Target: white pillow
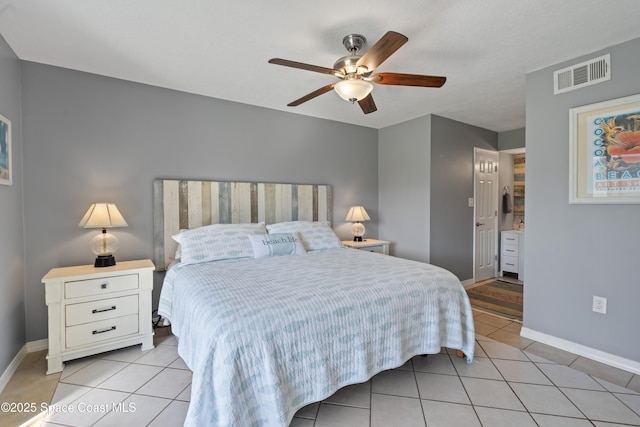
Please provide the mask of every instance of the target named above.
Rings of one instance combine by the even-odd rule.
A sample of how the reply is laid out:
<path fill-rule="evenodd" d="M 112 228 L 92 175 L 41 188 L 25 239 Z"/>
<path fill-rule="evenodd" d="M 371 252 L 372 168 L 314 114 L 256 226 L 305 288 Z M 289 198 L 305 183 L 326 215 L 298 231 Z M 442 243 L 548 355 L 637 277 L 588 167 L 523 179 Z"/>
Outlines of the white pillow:
<path fill-rule="evenodd" d="M 181 257 L 182 257 L 182 249 L 181 244 L 178 243 L 174 256 L 174 260 L 180 261 Z M 181 233 L 188 230 L 186 229 L 181 229 L 180 228 L 179 233 Z"/>
<path fill-rule="evenodd" d="M 273 256 L 296 255 L 301 255 L 306 253 L 306 251 L 298 233 L 273 233 L 275 234 L 255 235 L 249 235 L 248 237 L 252 245 L 255 258 L 260 258 Z"/>
<path fill-rule="evenodd" d="M 329 221 L 292 221 L 290 222 L 283 222 L 267 225 L 267 229 L 270 233 L 299 233 L 304 246 L 307 251 L 329 250 L 330 249 L 340 248 L 343 246 L 340 240 L 331 227 Z"/>
<path fill-rule="evenodd" d="M 181 245 L 181 264 L 192 264 L 210 261 L 239 258 L 253 258 L 253 249 L 247 235 L 256 234 L 265 234 L 266 230 L 264 223 L 256 224 L 214 224 L 184 231 L 171 237 Z"/>

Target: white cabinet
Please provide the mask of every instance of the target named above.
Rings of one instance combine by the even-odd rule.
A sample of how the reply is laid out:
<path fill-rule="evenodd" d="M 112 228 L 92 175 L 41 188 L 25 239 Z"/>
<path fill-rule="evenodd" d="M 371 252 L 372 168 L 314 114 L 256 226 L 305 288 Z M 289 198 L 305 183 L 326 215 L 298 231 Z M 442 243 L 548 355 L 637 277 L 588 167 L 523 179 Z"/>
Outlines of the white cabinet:
<path fill-rule="evenodd" d="M 149 260 L 119 262 L 114 266 L 97 268 L 92 265 L 58 268 L 51 269 L 41 280 L 45 285 L 46 304 L 48 308 L 48 337 L 49 345 L 47 374 L 62 371 L 64 361 L 142 343 L 142 350 L 153 349 L 153 336 L 151 312 L 151 298 L 154 264 Z"/>
<path fill-rule="evenodd" d="M 518 274 L 518 278 L 520 281 L 524 281 L 524 232 L 515 230 L 513 231 L 505 231 L 501 232 L 501 239 L 500 262 L 501 270 L 504 275 L 505 272 Z"/>

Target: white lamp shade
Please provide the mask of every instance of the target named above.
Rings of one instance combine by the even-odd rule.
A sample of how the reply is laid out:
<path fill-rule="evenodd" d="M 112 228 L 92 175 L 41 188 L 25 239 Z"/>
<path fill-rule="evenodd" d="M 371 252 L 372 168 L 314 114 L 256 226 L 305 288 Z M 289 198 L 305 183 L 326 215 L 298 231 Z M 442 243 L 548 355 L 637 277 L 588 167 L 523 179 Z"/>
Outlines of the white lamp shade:
<path fill-rule="evenodd" d="M 359 79 L 350 79 L 346 80 L 342 80 L 334 85 L 334 89 L 342 99 L 353 102 L 362 100 L 370 94 L 373 88 L 373 84 L 367 81 Z"/>
<path fill-rule="evenodd" d="M 370 218 L 367 213 L 363 206 L 354 206 L 350 208 L 350 209 L 345 219 L 346 221 L 353 222 L 360 222 L 370 220 Z"/>
<path fill-rule="evenodd" d="M 81 220 L 78 226 L 85 228 L 102 228 L 127 227 L 128 224 L 120 213 L 115 204 L 105 203 L 94 203 L 89 208 Z"/>

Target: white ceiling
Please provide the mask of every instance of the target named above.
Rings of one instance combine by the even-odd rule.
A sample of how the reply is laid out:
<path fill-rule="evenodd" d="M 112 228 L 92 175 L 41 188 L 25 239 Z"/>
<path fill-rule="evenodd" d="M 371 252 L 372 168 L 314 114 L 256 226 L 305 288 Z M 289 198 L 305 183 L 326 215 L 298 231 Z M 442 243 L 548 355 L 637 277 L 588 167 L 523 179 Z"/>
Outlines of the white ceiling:
<path fill-rule="evenodd" d="M 227 100 L 375 128 L 380 128 L 432 113 L 495 131 L 518 129 L 525 126 L 525 74 L 640 36 L 640 0 L 353 0 L 325 0 L 314 2 L 295 0 L 0 0 L 0 33 L 20 59 L 98 74 Z M 269 58 L 278 57 L 330 68 L 338 58 L 347 54 L 341 39 L 352 32 L 367 36 L 369 47 L 390 29 L 408 36 L 409 41 L 376 70 L 380 71 L 447 76 L 447 83 L 440 89 L 376 85 L 372 94 L 379 111 L 366 115 L 332 91 L 296 107 L 286 107 L 289 102 L 336 80 L 333 76 L 268 64 Z"/>

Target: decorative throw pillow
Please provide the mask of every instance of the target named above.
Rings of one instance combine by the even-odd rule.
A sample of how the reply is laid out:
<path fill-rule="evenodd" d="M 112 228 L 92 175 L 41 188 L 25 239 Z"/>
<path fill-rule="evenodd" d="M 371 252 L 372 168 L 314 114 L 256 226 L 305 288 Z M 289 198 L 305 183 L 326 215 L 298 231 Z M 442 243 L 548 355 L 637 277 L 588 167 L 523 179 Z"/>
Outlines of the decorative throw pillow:
<path fill-rule="evenodd" d="M 299 233 L 304 246 L 307 251 L 313 251 L 334 249 L 343 247 L 342 243 L 331 227 L 329 221 L 291 221 L 272 224 L 267 225 L 267 229 L 270 233 Z"/>
<path fill-rule="evenodd" d="M 247 236 L 254 234 L 266 234 L 266 229 L 264 223 L 250 224 L 214 224 L 184 231 L 171 237 L 181 245 L 181 264 L 192 264 L 210 261 L 239 258 L 253 258 L 253 249 Z"/>
<path fill-rule="evenodd" d="M 275 234 L 255 235 L 249 235 L 248 237 L 253 248 L 254 258 L 258 258 L 274 256 L 295 255 L 301 255 L 306 253 L 306 251 L 298 233 L 273 233 Z"/>

